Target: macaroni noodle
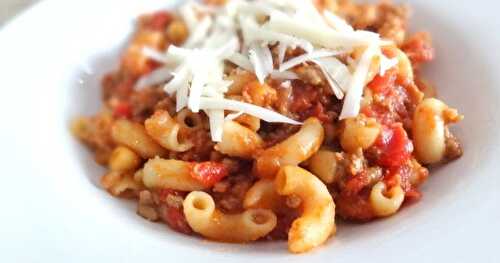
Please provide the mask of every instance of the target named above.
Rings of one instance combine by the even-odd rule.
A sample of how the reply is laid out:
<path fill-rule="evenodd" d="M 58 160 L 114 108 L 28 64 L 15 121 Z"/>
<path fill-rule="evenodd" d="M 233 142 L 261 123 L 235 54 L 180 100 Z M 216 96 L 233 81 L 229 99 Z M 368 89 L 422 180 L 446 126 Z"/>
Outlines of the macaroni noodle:
<path fill-rule="evenodd" d="M 158 158 L 151 159 L 144 165 L 142 179 L 145 186 L 149 188 L 166 188 L 183 191 L 190 191 L 201 190 L 206 188 L 203 184 L 195 179 L 191 176 L 192 164 L 187 162 L 176 160 L 166 160 L 156 157 Z"/>
<path fill-rule="evenodd" d="M 259 135 L 253 131 L 233 121 L 225 121 L 223 128 L 223 133 L 222 140 L 215 147 L 216 150 L 224 154 L 231 156 L 243 158 L 251 159 L 254 154 L 262 147 L 263 142 Z"/>
<path fill-rule="evenodd" d="M 324 243 L 331 234 L 335 233 L 335 205 L 332 198 L 325 185 L 316 177 L 304 169 L 294 166 L 287 165 L 281 168 L 275 179 L 275 183 L 277 191 L 280 195 L 296 195 L 302 199 L 302 215 L 294 221 L 288 235 L 288 244 L 290 252 L 298 253 L 305 252 Z"/>
<path fill-rule="evenodd" d="M 114 141 L 118 144 L 126 146 L 140 155 L 141 157 L 146 159 L 155 157 L 156 156 L 163 156 L 166 154 L 166 150 L 159 145 L 147 134 L 145 129 L 143 125 L 126 120 L 121 119 L 114 122 L 111 131 L 111 135 Z"/>
<path fill-rule="evenodd" d="M 145 121 L 145 127 L 148 134 L 158 143 L 167 149 L 173 151 L 179 152 L 183 152 L 188 150 L 194 145 L 190 142 L 180 142 L 179 137 L 180 125 L 165 111 L 160 110 L 153 113 L 155 114 Z"/>
<path fill-rule="evenodd" d="M 397 212 L 397 211 L 401 206 L 404 200 L 404 192 L 402 188 L 398 185 L 391 188 L 387 193 L 390 197 L 386 197 L 384 194 L 386 187 L 383 182 L 379 182 L 374 185 L 370 193 L 370 203 L 373 210 L 377 216 L 384 217 L 389 216 Z"/>
<path fill-rule="evenodd" d="M 256 159 L 254 168 L 258 176 L 265 178 L 273 178 L 281 166 L 288 165 L 297 165 L 311 157 L 318 150 L 322 143 L 324 138 L 324 130 L 320 121 L 316 118 L 308 118 L 299 131 L 282 142 L 270 148 L 264 150 Z"/>
<path fill-rule="evenodd" d="M 194 231 L 210 239 L 227 242 L 247 242 L 256 240 L 268 234 L 276 225 L 276 217 L 271 210 L 261 209 L 249 209 L 239 214 L 224 214 L 216 208 L 214 201 L 210 195 L 204 192 L 192 191 L 185 199 L 183 203 L 184 214 L 188 223 Z"/>
<path fill-rule="evenodd" d="M 337 160 L 336 153 L 328 150 L 320 150 L 313 155 L 309 161 L 309 167 L 310 171 L 321 179 L 325 183 L 329 184 L 335 182 L 337 178 Z"/>
<path fill-rule="evenodd" d="M 430 98 L 422 101 L 415 110 L 412 129 L 416 155 L 417 160 L 424 164 L 431 164 L 440 162 L 444 158 L 446 149 L 445 136 L 445 128 L 448 123 L 454 123 L 460 121 L 463 117 L 457 113 L 455 109 L 450 108 L 440 100 Z"/>

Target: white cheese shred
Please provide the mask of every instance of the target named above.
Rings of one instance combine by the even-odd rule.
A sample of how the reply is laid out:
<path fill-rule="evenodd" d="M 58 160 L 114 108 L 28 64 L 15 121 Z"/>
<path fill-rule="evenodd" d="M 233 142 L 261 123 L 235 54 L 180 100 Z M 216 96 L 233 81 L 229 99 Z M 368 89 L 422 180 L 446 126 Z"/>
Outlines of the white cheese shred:
<path fill-rule="evenodd" d="M 361 100 L 365 83 L 372 61 L 373 57 L 376 56 L 379 50 L 379 46 L 375 44 L 372 44 L 365 50 L 358 64 L 352 77 L 350 85 L 344 100 L 343 107 L 339 118 L 340 120 L 348 118 L 355 117 L 359 114 Z"/>
<path fill-rule="evenodd" d="M 214 142 L 218 142 L 222 141 L 223 128 L 224 120 L 224 110 L 222 109 L 213 109 L 211 110 L 205 110 L 209 118 L 209 122 L 210 128 L 211 137 Z"/>
<path fill-rule="evenodd" d="M 171 79 L 173 76 L 170 69 L 166 67 L 161 67 L 144 76 L 143 76 L 136 82 L 135 89 L 141 89 L 155 85 L 161 84 Z"/>
<path fill-rule="evenodd" d="M 224 119 L 226 121 L 232 121 L 236 119 L 244 114 L 244 112 L 240 111 L 238 112 L 236 112 L 228 114 Z"/>
<path fill-rule="evenodd" d="M 354 32 L 354 31 L 353 27 L 346 22 L 346 21 L 327 10 L 323 11 L 323 16 L 326 22 L 332 27 L 338 31 L 345 32 Z"/>
<path fill-rule="evenodd" d="M 291 71 L 283 71 L 273 70 L 270 75 L 271 77 L 271 78 L 279 80 L 294 80 L 299 79 L 298 75 L 295 72 Z"/>
<path fill-rule="evenodd" d="M 240 111 L 258 118 L 268 122 L 278 122 L 292 124 L 296 125 L 300 125 L 301 123 L 278 113 L 274 111 L 251 104 L 234 100 L 227 99 L 223 98 L 200 98 L 200 108 L 205 110 L 214 109 L 224 109 L 234 111 Z"/>
<path fill-rule="evenodd" d="M 293 58 L 280 65 L 279 71 L 285 71 L 303 63 L 314 59 L 334 56 L 340 54 L 340 52 L 336 52 L 327 50 L 318 50 L 310 53 L 307 53 Z"/>
<path fill-rule="evenodd" d="M 188 38 L 182 47 L 171 45 L 165 52 L 146 47 L 141 50 L 145 57 L 162 64 L 160 68 L 140 78 L 136 84 L 137 89 L 165 83 L 163 91 L 176 98 L 176 112 L 186 108 L 194 112 L 204 111 L 208 116 L 212 141 L 222 141 L 224 121 L 234 120 L 243 114 L 247 114 L 268 122 L 286 123 L 296 125 L 301 123 L 270 109 L 239 101 L 225 98 L 232 83 L 228 78 L 229 62 L 235 65 L 237 70 L 244 70 L 254 73 L 261 84 L 268 78 L 281 82 L 280 87 L 284 89 L 292 89 L 292 81 L 300 77 L 290 69 L 307 62 L 314 63 L 320 69 L 336 97 L 344 100 L 340 120 L 358 115 L 363 91 L 372 60 L 376 56 L 380 56 L 380 74 L 384 75 L 386 71 L 397 65 L 397 59 L 389 59 L 381 53 L 380 46 L 392 43 L 381 39 L 376 33 L 354 29 L 342 18 L 328 11 L 319 12 L 309 0 L 256 0 L 252 1 L 232 0 L 222 7 L 216 7 L 189 0 L 180 9 L 179 13 L 190 33 Z M 352 74 L 347 66 L 335 57 L 341 54 L 349 53 L 357 47 L 367 47 L 354 69 Z M 286 52 L 296 50 L 303 51 L 302 55 L 292 57 Z M 225 116 L 225 111 L 233 112 Z"/>
<path fill-rule="evenodd" d="M 267 46 L 263 47 L 256 44 L 252 44 L 249 50 L 250 57 L 250 61 L 253 65 L 254 71 L 260 83 L 264 83 L 267 76 L 271 73 L 272 69 L 272 57 L 270 52 Z"/>
<path fill-rule="evenodd" d="M 240 53 L 234 53 L 227 57 L 227 60 L 243 69 L 247 71 L 252 72 L 254 71 L 254 68 L 248 57 Z"/>

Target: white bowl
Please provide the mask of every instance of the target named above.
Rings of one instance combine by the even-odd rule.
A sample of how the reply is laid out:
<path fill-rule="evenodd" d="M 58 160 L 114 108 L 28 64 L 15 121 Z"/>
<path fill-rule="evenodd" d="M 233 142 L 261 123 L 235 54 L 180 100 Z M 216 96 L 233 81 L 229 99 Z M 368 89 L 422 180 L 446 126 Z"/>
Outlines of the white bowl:
<path fill-rule="evenodd" d="M 418 1 L 411 1 L 414 8 L 412 28 L 429 30 L 433 34 L 437 52 L 437 60 L 426 68 L 426 76 L 437 85 L 440 98 L 459 109 L 466 119 L 454 128 L 464 147 L 465 153 L 462 158 L 445 166 L 432 170 L 432 176 L 423 187 L 424 198 L 418 203 L 405 208 L 396 216 L 366 224 L 341 224 L 337 235 L 321 248 L 300 256 L 288 254 L 285 242 L 238 245 L 216 243 L 175 233 L 162 224 L 151 223 L 136 215 L 134 204 L 113 198 L 95 183 L 104 170 L 93 162 L 91 154 L 68 134 L 68 123 L 75 115 L 96 113 L 100 103 L 100 81 L 102 74 L 116 67 L 120 52 L 133 28 L 133 18 L 144 12 L 169 5 L 156 0 L 76 1 L 49 0 L 40 3 L 14 20 L 0 32 L 0 86 L 2 90 L 0 112 L 2 123 L 0 157 L 2 166 L 0 228 L 0 256 L 3 262 L 94 262 L 180 260 L 184 262 L 239 262 L 270 261 L 310 262 L 314 260 L 338 262 L 401 262 L 451 261 L 458 262 L 493 262 L 499 260 L 495 250 L 499 233 L 500 143 L 499 135 L 500 117 L 496 110 L 500 96 L 497 86 L 500 81 L 500 56 L 498 51 L 500 20 L 496 12 L 500 6 L 489 1 Z"/>

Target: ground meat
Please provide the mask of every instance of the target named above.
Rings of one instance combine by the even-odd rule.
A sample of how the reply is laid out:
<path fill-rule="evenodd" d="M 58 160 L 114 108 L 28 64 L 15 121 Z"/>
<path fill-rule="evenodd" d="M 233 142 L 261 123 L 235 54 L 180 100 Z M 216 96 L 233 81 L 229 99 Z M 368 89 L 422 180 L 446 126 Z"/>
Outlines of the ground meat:
<path fill-rule="evenodd" d="M 356 195 L 341 194 L 336 196 L 335 200 L 336 206 L 336 214 L 344 219 L 356 221 L 368 221 L 375 218 L 375 215 L 368 199 L 369 195 L 369 191 L 364 191 L 362 194 Z"/>
<path fill-rule="evenodd" d="M 408 57 L 411 61 L 414 69 L 418 69 L 421 64 L 426 63 L 433 60 L 435 51 L 432 44 L 432 40 L 430 34 L 426 32 L 418 32 L 411 37 L 407 40 L 405 42 L 402 46 L 402 50 L 406 53 Z"/>
<path fill-rule="evenodd" d="M 445 143 L 446 147 L 445 154 L 445 159 L 449 161 L 452 160 L 459 158 L 463 154 L 463 150 L 461 145 L 457 138 L 449 131 L 448 127 L 446 127 L 445 130 Z"/>
<path fill-rule="evenodd" d="M 212 190 L 212 195 L 216 201 L 218 208 L 225 212 L 230 213 L 235 213 L 243 211 L 243 200 L 247 191 L 253 184 L 255 178 L 250 175 L 244 174 L 238 174 L 240 175 L 230 176 L 224 179 L 215 186 Z"/>
<path fill-rule="evenodd" d="M 261 128 L 258 132 L 261 137 L 263 138 L 264 142 L 264 148 L 271 147 L 281 142 L 290 136 L 298 131 L 300 127 L 293 125 L 275 123 L 271 123 L 263 122 Z"/>
<path fill-rule="evenodd" d="M 153 114 L 156 108 L 156 105 L 166 97 L 165 92 L 160 88 L 147 88 L 136 91 L 132 92 L 130 96 L 128 101 L 132 108 L 132 120 L 142 123 Z"/>
<path fill-rule="evenodd" d="M 298 218 L 300 216 L 300 212 L 296 209 L 294 209 L 288 208 L 288 209 L 281 211 L 277 214 L 277 224 L 275 228 L 268 234 L 264 237 L 261 239 L 266 240 L 287 240 L 288 238 L 288 233 L 294 220 Z"/>
<path fill-rule="evenodd" d="M 74 121 L 71 126 L 72 133 L 93 150 L 95 154 L 95 160 L 97 163 L 105 165 L 108 161 L 115 146 L 115 144 L 111 137 L 111 127 L 113 122 L 112 113 L 105 109 L 95 116 L 90 118 L 84 117 L 79 118 Z"/>
<path fill-rule="evenodd" d="M 151 221 L 155 221 L 159 219 L 159 216 L 155 206 L 152 194 L 150 191 L 144 190 L 139 193 L 139 200 L 138 204 L 137 213 L 141 216 Z"/>
<path fill-rule="evenodd" d="M 193 144 L 192 148 L 185 152 L 171 152 L 170 158 L 177 159 L 185 161 L 194 161 L 199 162 L 201 161 L 212 160 L 211 156 L 214 154 L 219 155 L 213 148 L 215 144 L 211 139 L 209 131 L 204 129 L 196 129 L 190 131 L 186 137 L 190 139 Z"/>
<path fill-rule="evenodd" d="M 160 189 L 152 193 L 155 207 L 160 219 L 166 223 L 169 227 L 176 231 L 187 234 L 191 234 L 192 230 L 187 222 L 183 212 L 182 203 L 186 193 L 181 192 L 168 189 Z"/>
<path fill-rule="evenodd" d="M 407 21 L 409 17 L 409 10 L 407 6 L 403 5 L 396 5 L 389 2 L 391 1 L 383 1 L 374 4 L 368 3 L 356 3 L 351 0 L 340 0 L 338 3 L 338 13 L 357 29 L 369 30 L 380 33 L 385 38 L 393 40 L 398 44 L 401 44 L 405 38 L 405 33 L 407 26 Z"/>
<path fill-rule="evenodd" d="M 102 96 L 104 101 L 108 101 L 109 99 L 114 98 L 121 100 L 127 100 L 133 90 L 134 85 L 137 80 L 137 77 L 126 73 L 120 70 L 115 72 L 110 73 L 104 76 L 101 83 L 102 89 Z"/>
<path fill-rule="evenodd" d="M 326 123 L 332 122 L 339 115 L 341 107 L 341 102 L 336 99 L 332 94 L 330 86 L 321 85 L 319 86 L 308 84 L 300 80 L 292 81 L 291 87 L 292 91 L 288 98 L 288 102 L 285 102 L 287 109 L 285 115 L 290 116 L 296 119 L 304 120 L 313 116 Z M 284 107 L 277 104 L 276 108 L 280 109 Z M 283 100 L 278 100 L 278 103 L 283 103 Z M 313 75 L 317 73 L 309 73 Z"/>

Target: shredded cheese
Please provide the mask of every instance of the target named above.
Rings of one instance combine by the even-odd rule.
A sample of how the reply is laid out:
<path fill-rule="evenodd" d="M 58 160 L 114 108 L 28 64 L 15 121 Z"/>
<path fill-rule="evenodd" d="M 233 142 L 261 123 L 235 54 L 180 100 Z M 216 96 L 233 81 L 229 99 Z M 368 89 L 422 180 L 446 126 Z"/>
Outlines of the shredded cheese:
<path fill-rule="evenodd" d="M 196 27 L 193 32 L 192 32 L 184 45 L 186 47 L 194 47 L 203 41 L 207 36 L 209 30 L 213 22 L 210 16 L 205 16 L 202 20 Z"/>
<path fill-rule="evenodd" d="M 386 71 L 392 68 L 397 65 L 398 65 L 399 62 L 397 58 L 394 58 L 390 59 L 385 56 L 386 55 L 380 54 L 380 70 L 379 74 L 382 76 L 385 76 Z"/>
<path fill-rule="evenodd" d="M 281 64 L 279 69 L 280 71 L 284 71 L 294 67 L 308 61 L 319 58 L 335 56 L 336 55 L 338 55 L 342 52 L 337 52 L 326 50 L 318 50 L 313 52 L 298 56 L 285 62 L 285 63 Z"/>
<path fill-rule="evenodd" d="M 365 50 L 358 64 L 352 77 L 346 97 L 345 96 L 343 107 L 339 118 L 340 120 L 348 118 L 355 117 L 359 114 L 360 107 L 360 103 L 365 83 L 372 61 L 373 57 L 376 56 L 379 50 L 379 46 L 375 44 L 372 44 Z"/>
<path fill-rule="evenodd" d="M 306 62 L 312 62 L 320 69 L 336 97 L 344 100 L 340 119 L 354 117 L 359 113 L 360 103 L 367 75 L 374 56 L 380 56 L 380 74 L 384 75 L 387 70 L 397 65 L 397 59 L 389 59 L 381 53 L 380 46 L 392 44 L 390 41 L 381 40 L 378 34 L 366 31 L 355 30 L 343 19 L 327 10 L 320 14 L 311 1 L 297 0 L 232 0 L 222 7 L 213 7 L 190 1 L 181 7 L 179 13 L 191 33 L 182 47 L 172 45 L 164 52 L 147 47 L 143 48 L 142 53 L 147 57 L 162 64 L 160 68 L 140 78 L 136 85 L 137 89 L 165 83 L 164 88 L 165 92 L 176 97 L 176 112 L 186 108 L 194 112 L 204 111 L 209 118 L 211 136 L 213 141 L 221 141 L 224 121 L 232 120 L 244 114 L 248 114 L 268 122 L 277 122 L 297 125 L 301 123 L 268 108 L 225 98 L 232 82 L 227 80 L 225 64 L 232 63 L 238 68 L 255 74 L 260 83 L 264 83 L 268 77 L 281 82 L 280 87 L 286 89 L 292 88 L 292 81 L 300 77 L 289 69 Z M 350 52 L 357 47 L 367 47 L 360 60 L 356 62 L 353 73 L 336 56 Z M 302 55 L 290 57 L 295 52 L 288 52 L 298 48 L 304 51 Z M 234 112 L 224 117 L 226 111 Z"/>
<path fill-rule="evenodd" d="M 338 31 L 345 32 L 354 32 L 354 31 L 353 27 L 346 22 L 346 21 L 327 10 L 325 10 L 323 14 L 323 16 L 328 25 L 332 27 Z"/>
<path fill-rule="evenodd" d="M 136 89 L 140 89 L 151 86 L 164 83 L 165 82 L 169 80 L 173 77 L 169 68 L 165 67 L 161 67 L 161 68 L 155 70 L 149 74 L 141 77 L 136 83 L 135 85 Z"/>
<path fill-rule="evenodd" d="M 292 80 L 299 79 L 298 75 L 294 72 L 290 71 L 281 71 L 273 70 L 270 75 L 271 77 L 271 78 L 279 80 Z"/>
<path fill-rule="evenodd" d="M 329 77 L 334 80 L 337 85 L 343 92 L 347 92 L 351 79 L 351 74 L 347 66 L 340 61 L 334 57 L 326 57 L 322 58 L 314 59 L 313 62 L 322 67 Z"/>
<path fill-rule="evenodd" d="M 267 66 L 265 64 L 266 62 L 264 56 L 264 52 L 263 50 L 264 48 L 257 45 L 254 45 L 250 47 L 249 52 L 250 61 L 253 66 L 254 71 L 260 83 L 264 83 L 265 79 L 270 72 L 267 70 Z"/>
<path fill-rule="evenodd" d="M 200 103 L 200 108 L 205 110 L 214 109 L 224 109 L 234 111 L 241 111 L 258 118 L 263 120 L 267 122 L 278 122 L 291 124 L 298 125 L 302 123 L 296 121 L 278 113 L 274 111 L 251 104 L 234 100 L 227 99 L 223 98 L 201 98 Z"/>
<path fill-rule="evenodd" d="M 248 71 L 253 72 L 254 70 L 253 66 L 248 57 L 240 53 L 234 53 L 227 57 L 227 60 L 238 66 L 243 69 Z"/>

